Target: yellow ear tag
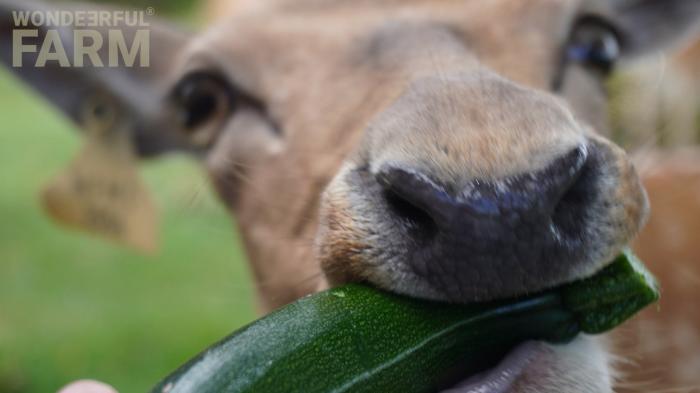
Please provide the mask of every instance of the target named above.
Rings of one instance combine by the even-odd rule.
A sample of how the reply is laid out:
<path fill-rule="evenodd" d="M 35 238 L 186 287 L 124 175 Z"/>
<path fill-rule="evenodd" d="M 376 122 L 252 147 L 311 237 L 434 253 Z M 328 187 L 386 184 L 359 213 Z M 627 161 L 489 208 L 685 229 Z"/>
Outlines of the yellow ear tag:
<path fill-rule="evenodd" d="M 85 116 L 86 136 L 84 145 L 72 162 L 60 173 L 45 186 L 41 195 L 42 203 L 45 210 L 56 222 L 62 225 L 102 236 L 107 239 L 142 252 L 153 253 L 158 249 L 157 224 L 158 220 L 156 210 L 148 192 L 138 173 L 137 160 L 132 147 L 128 131 L 119 118 L 116 107 L 106 102 L 97 102 L 89 107 Z"/>

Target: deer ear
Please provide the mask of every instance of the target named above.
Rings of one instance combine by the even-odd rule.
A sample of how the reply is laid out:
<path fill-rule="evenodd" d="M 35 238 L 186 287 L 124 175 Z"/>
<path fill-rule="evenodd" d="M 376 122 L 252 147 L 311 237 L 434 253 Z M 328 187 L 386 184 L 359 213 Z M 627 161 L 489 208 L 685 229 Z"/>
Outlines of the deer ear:
<path fill-rule="evenodd" d="M 87 19 L 101 11 L 111 15 L 126 11 L 81 4 L 55 4 L 26 0 L 0 0 L 0 61 L 81 127 L 86 128 L 86 117 L 92 118 L 91 110 L 104 110 L 104 105 L 112 106 L 109 113 L 118 113 L 123 127 L 130 134 L 138 153 L 143 157 L 186 146 L 177 132 L 176 116 L 169 112 L 166 96 L 166 88 L 171 69 L 179 52 L 187 43 L 187 34 L 164 22 L 143 13 L 144 23 L 130 23 L 131 27 L 124 26 L 112 27 L 98 23 L 93 27 L 47 24 L 49 14 L 67 11 L 76 17 L 81 14 Z M 40 55 L 42 48 L 52 41 L 47 50 L 57 54 L 44 63 Z M 122 48 L 118 47 L 119 43 L 112 43 L 117 50 L 110 62 L 110 40 L 121 40 Z M 96 55 L 91 56 L 79 50 L 96 44 Z M 34 12 L 42 15 L 35 18 L 30 17 Z M 137 47 L 137 37 L 142 45 Z M 79 61 L 76 52 L 81 55 Z"/>
<path fill-rule="evenodd" d="M 662 49 L 675 44 L 690 36 L 694 32 L 700 31 L 700 0 L 612 0 L 616 11 L 618 25 L 623 36 L 623 49 L 626 55 L 635 56 L 643 53 Z"/>

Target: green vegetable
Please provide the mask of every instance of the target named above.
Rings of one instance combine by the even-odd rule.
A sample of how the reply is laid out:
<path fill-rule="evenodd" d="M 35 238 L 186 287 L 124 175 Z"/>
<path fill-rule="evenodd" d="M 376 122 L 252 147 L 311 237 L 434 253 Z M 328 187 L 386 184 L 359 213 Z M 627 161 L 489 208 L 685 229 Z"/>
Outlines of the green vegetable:
<path fill-rule="evenodd" d="M 553 342 L 566 342 L 581 332 L 600 333 L 613 328 L 647 305 L 659 299 L 654 279 L 630 253 L 625 253 L 593 277 L 527 298 L 512 301 L 458 306 L 411 299 L 359 285 L 350 285 L 309 296 L 251 324 L 216 344 L 178 369 L 153 389 L 153 393 L 294 392 L 428 392 L 442 386 L 457 368 L 463 374 L 481 371 L 503 357 L 516 345 L 525 340 L 547 340 Z"/>

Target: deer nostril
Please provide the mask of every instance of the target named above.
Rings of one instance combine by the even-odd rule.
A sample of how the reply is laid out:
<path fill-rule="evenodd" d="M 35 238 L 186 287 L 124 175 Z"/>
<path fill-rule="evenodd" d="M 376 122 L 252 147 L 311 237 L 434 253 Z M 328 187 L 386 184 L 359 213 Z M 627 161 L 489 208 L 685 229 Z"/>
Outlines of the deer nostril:
<path fill-rule="evenodd" d="M 382 195 L 387 204 L 389 212 L 404 226 L 416 235 L 417 240 L 432 238 L 438 232 L 438 227 L 430 205 L 437 197 L 439 190 L 425 179 L 414 173 L 396 168 L 389 168 L 376 175 L 376 179 L 383 189 Z"/>
<path fill-rule="evenodd" d="M 398 194 L 392 191 L 384 191 L 384 197 L 392 214 L 396 217 L 412 232 L 416 235 L 415 239 L 427 239 L 432 238 L 437 232 L 437 227 L 435 222 L 428 213 L 410 202 Z"/>
<path fill-rule="evenodd" d="M 536 215 L 542 218 L 547 218 L 567 207 L 570 202 L 575 203 L 585 195 L 578 183 L 588 159 L 588 148 L 583 146 L 572 150 L 555 160 L 545 168 L 537 172 L 523 176 L 519 176 L 511 180 L 508 188 L 508 192 L 521 194 L 524 205 L 524 209 L 528 209 L 530 216 Z"/>

